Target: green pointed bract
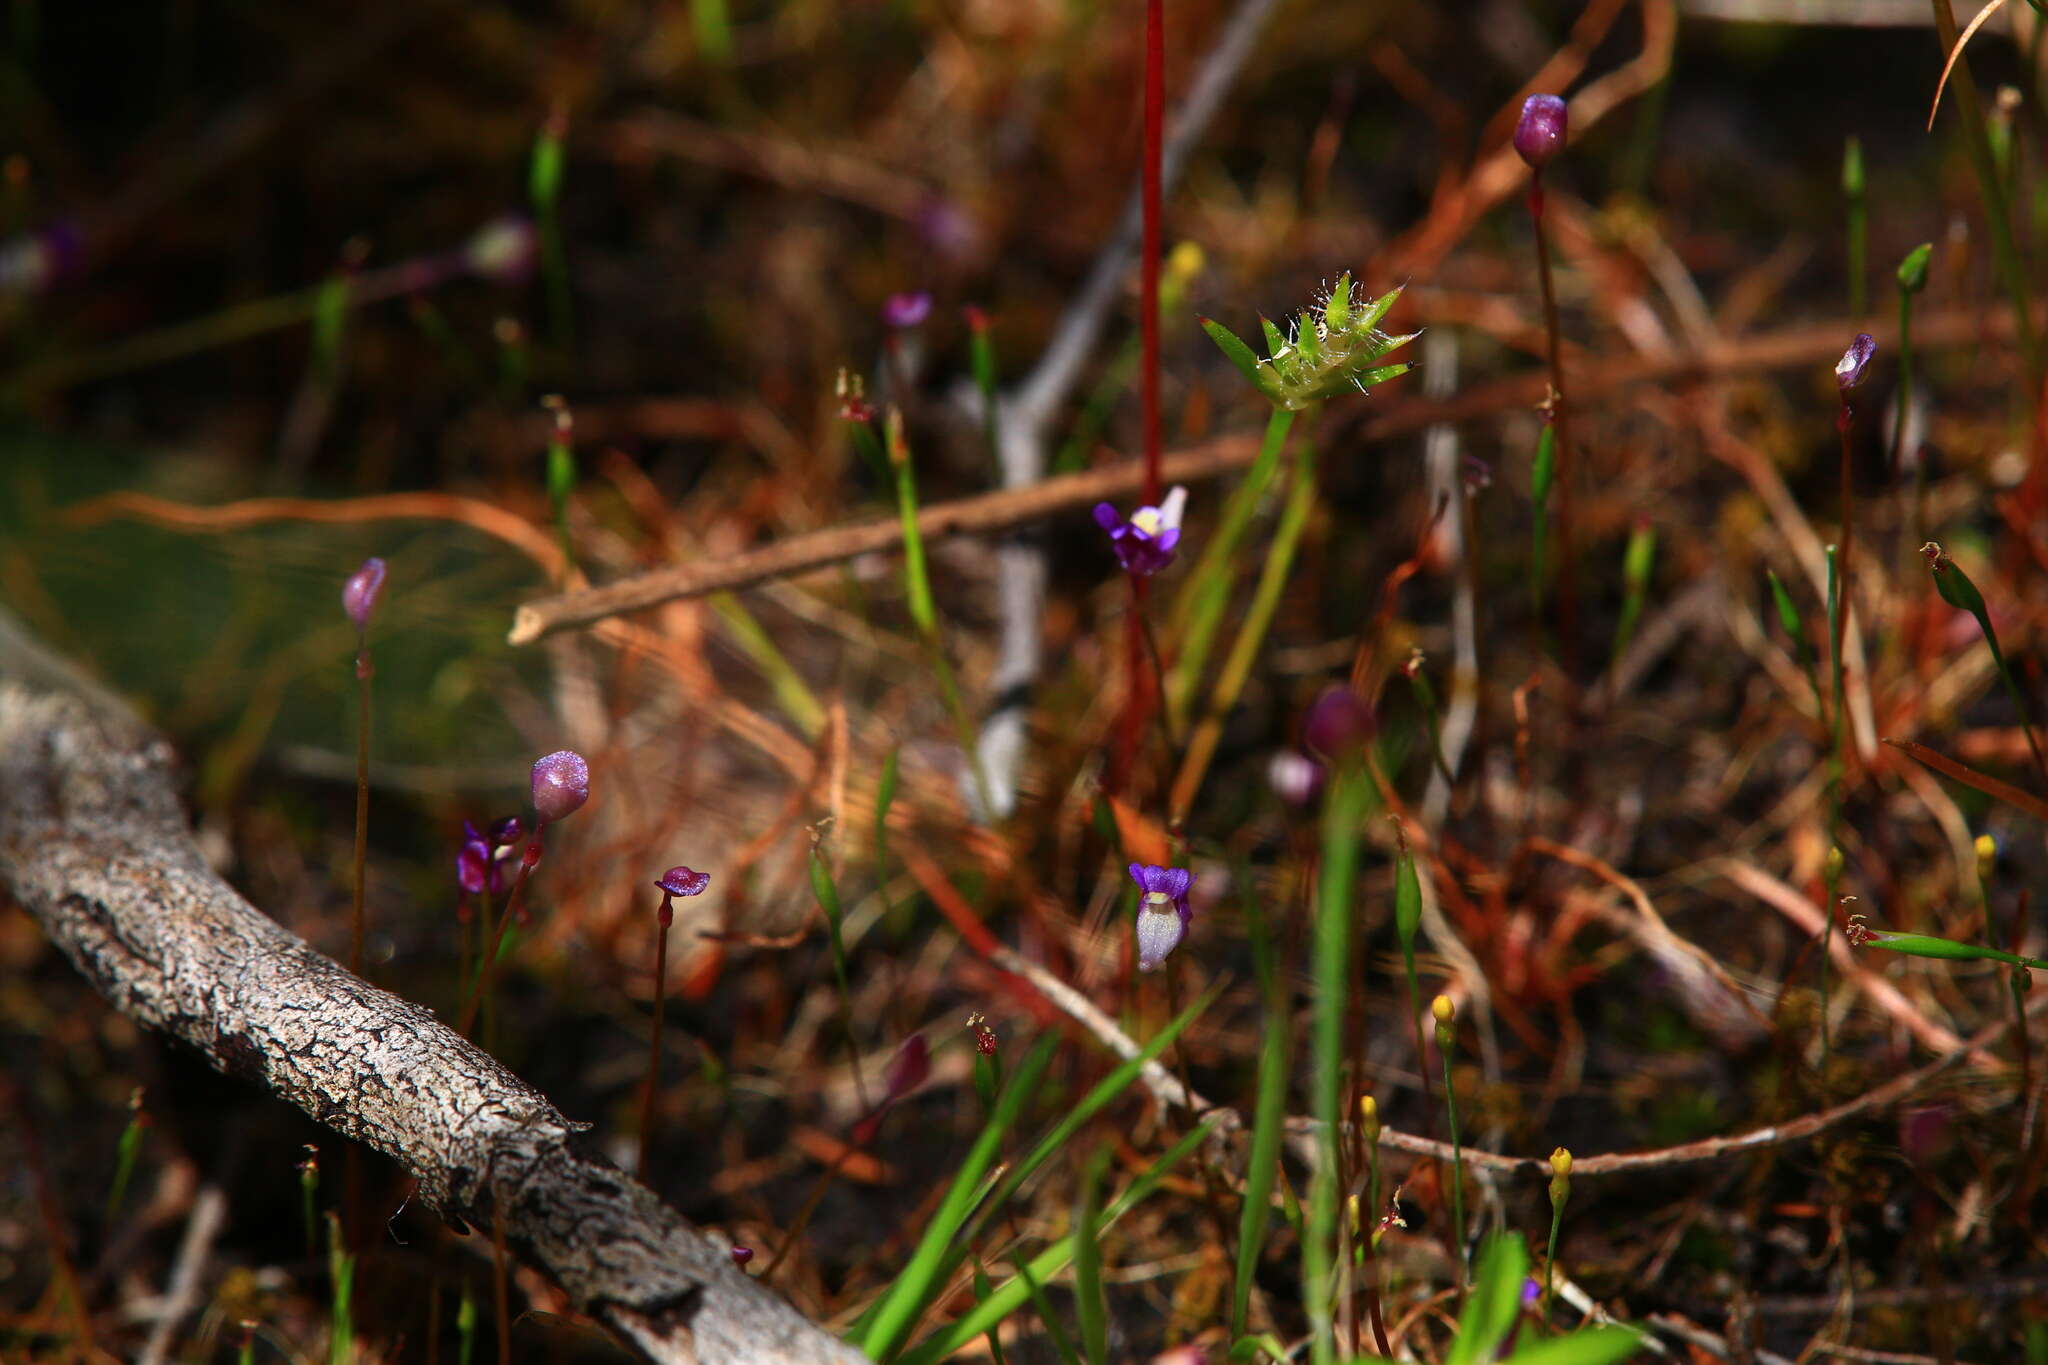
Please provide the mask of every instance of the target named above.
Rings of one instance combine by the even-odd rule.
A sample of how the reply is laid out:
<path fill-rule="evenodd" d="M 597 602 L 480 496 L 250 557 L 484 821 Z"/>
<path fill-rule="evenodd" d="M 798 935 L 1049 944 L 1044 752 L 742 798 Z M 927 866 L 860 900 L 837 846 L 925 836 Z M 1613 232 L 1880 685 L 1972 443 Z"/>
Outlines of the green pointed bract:
<path fill-rule="evenodd" d="M 1256 353 L 1230 330 L 1212 319 L 1204 317 L 1200 320 L 1203 328 L 1227 358 L 1252 385 L 1271 397 L 1268 387 L 1268 381 Z"/>
<path fill-rule="evenodd" d="M 1340 332 L 1344 329 L 1351 305 L 1351 280 L 1348 272 L 1342 275 L 1330 295 L 1325 307 L 1324 325 L 1331 333 Z"/>
<path fill-rule="evenodd" d="M 1413 368 L 1409 363 L 1376 364 L 1420 333 L 1391 337 L 1375 328 L 1402 292 L 1397 288 L 1361 307 L 1352 280 L 1348 274 L 1340 278 L 1322 307 L 1305 309 L 1295 317 L 1286 333 L 1269 319 L 1260 319 L 1268 355 L 1261 361 L 1227 328 L 1203 318 L 1203 327 L 1239 370 L 1278 408 L 1294 412 L 1353 388 L 1364 392 Z"/>
<path fill-rule="evenodd" d="M 1796 641 L 1801 638 L 1801 625 L 1799 613 L 1788 591 L 1774 572 L 1767 569 L 1767 575 L 1780 625 L 1787 635 Z"/>

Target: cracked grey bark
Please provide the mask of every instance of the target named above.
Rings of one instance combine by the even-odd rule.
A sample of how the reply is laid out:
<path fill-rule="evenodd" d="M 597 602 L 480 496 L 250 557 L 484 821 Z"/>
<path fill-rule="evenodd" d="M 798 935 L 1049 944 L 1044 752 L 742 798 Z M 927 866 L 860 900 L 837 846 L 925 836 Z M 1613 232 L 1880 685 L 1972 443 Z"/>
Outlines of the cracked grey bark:
<path fill-rule="evenodd" d="M 198 1048 L 218 1069 L 264 1086 L 328 1126 L 393 1157 L 418 1179 L 418 1196 L 450 1219 L 491 1229 L 502 1211 L 508 1247 L 650 1360 L 662 1362 L 855 1362 L 865 1359 L 735 1267 L 725 1248 L 576 1139 L 588 1125 L 569 1121 L 544 1097 L 421 1008 L 360 980 L 252 907 L 208 868 L 189 832 L 176 792 L 175 757 L 123 704 L 44 651 L 0 611 L 0 882 L 122 1013 Z"/>

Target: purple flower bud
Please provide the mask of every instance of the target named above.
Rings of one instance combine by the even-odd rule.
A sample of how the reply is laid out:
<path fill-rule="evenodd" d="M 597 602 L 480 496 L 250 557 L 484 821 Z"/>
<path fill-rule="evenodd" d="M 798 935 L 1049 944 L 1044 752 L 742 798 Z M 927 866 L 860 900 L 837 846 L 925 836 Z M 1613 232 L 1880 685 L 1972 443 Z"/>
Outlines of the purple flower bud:
<path fill-rule="evenodd" d="M 1841 394 L 1846 399 L 1849 393 L 1861 383 L 1867 366 L 1876 352 L 1877 346 L 1873 337 L 1866 333 L 1858 333 L 1834 369 Z"/>
<path fill-rule="evenodd" d="M 1541 170 L 1566 144 L 1568 129 L 1568 109 L 1565 101 L 1555 94 L 1534 94 L 1525 101 L 1513 138 L 1513 145 L 1520 156 L 1532 169 Z"/>
<path fill-rule="evenodd" d="M 1171 489 L 1159 505 L 1139 507 L 1127 520 L 1121 517 L 1112 504 L 1106 502 L 1096 505 L 1093 515 L 1099 526 L 1110 535 L 1113 552 L 1127 571 L 1148 577 L 1170 565 L 1181 537 L 1180 524 L 1186 501 L 1186 489 L 1177 486 Z"/>
<path fill-rule="evenodd" d="M 1310 709 L 1303 726 L 1303 743 L 1310 752 L 1331 761 L 1349 760 L 1357 757 L 1359 752 L 1377 733 L 1376 717 L 1364 699 L 1347 686 L 1333 685 L 1324 690 Z"/>
<path fill-rule="evenodd" d="M 495 849 L 508 849 L 518 844 L 523 835 L 523 824 L 519 817 L 513 816 L 497 822 L 492 826 L 490 842 Z"/>
<path fill-rule="evenodd" d="M 735 1263 L 742 1267 L 746 1266 L 751 1260 L 754 1254 L 753 1250 L 749 1246 L 735 1245 L 730 1248 L 730 1253 Z"/>
<path fill-rule="evenodd" d="M 1139 953 L 1139 970 L 1148 972 L 1156 969 L 1185 937 L 1192 916 L 1188 896 L 1194 880 L 1189 870 L 1146 864 L 1130 863 L 1127 870 L 1141 890 L 1136 936 Z"/>
<path fill-rule="evenodd" d="M 564 750 L 545 755 L 533 765 L 531 786 L 532 800 L 541 824 L 558 821 L 575 812 L 587 801 L 589 793 L 589 775 L 586 761 L 574 751 Z"/>
<path fill-rule="evenodd" d="M 909 329 L 921 325 L 929 316 L 932 306 L 932 297 L 928 292 L 897 292 L 889 296 L 883 305 L 882 314 L 885 325 L 895 329 Z"/>
<path fill-rule="evenodd" d="M 656 884 L 666 895 L 687 897 L 701 894 L 708 886 L 711 876 L 707 873 L 697 872 L 686 866 L 678 866 L 669 869 Z"/>
<path fill-rule="evenodd" d="M 922 1034 L 913 1034 L 901 1044 L 884 1068 L 884 1080 L 888 1102 L 893 1102 L 914 1090 L 928 1078 L 930 1071 L 930 1059 L 929 1046 Z"/>
<path fill-rule="evenodd" d="M 360 633 L 365 631 L 378 605 L 386 573 L 386 564 L 381 558 L 372 557 L 365 560 L 359 568 L 345 583 L 342 593 L 342 601 L 345 612 Z"/>

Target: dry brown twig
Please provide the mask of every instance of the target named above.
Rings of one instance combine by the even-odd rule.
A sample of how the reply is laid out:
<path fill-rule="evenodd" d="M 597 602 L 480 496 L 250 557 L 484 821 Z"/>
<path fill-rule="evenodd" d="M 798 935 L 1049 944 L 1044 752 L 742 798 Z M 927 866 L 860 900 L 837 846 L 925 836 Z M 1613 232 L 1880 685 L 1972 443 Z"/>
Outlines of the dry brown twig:
<path fill-rule="evenodd" d="M 723 1244 L 690 1225 L 654 1194 L 584 1148 L 581 1125 L 422 1008 L 359 980 L 251 906 L 209 868 L 180 808 L 173 754 L 124 705 L 48 653 L 0 613 L 0 884 L 123 1014 L 191 1045 L 219 1069 L 262 1085 L 340 1133 L 390 1155 L 418 1180 L 418 1197 L 455 1223 L 502 1229 L 510 1247 L 647 1359 L 657 1361 L 854 1362 L 863 1358 L 736 1267 Z"/>
<path fill-rule="evenodd" d="M 1848 1101 L 1781 1124 L 1767 1125 L 1740 1133 L 1646 1151 L 1573 1155 L 1573 1177 L 1625 1174 L 1738 1156 L 1810 1138 L 1866 1113 L 1882 1110 L 1905 1100 L 1965 1059 L 1998 1041 L 2013 1025 L 2009 1018 L 1990 1025 L 1928 1063 Z M 1041 966 L 998 945 L 986 954 L 995 965 L 1030 982 L 1045 998 L 1120 1057 L 1133 1058 L 1142 1048 L 1084 996 Z M 1243 1114 L 1189 1092 L 1168 1068 L 1154 1059 L 1140 1071 L 1140 1081 L 1158 1103 L 1216 1117 L 1221 1135 L 1245 1128 Z M 1550 1177 L 1548 1157 L 1514 1157 L 1464 1147 L 1461 1152 L 1465 1165 L 1499 1174 Z M 1382 1146 L 1421 1157 L 1450 1161 L 1454 1155 L 1450 1144 L 1383 1126 Z M 1302 1161 L 1313 1163 L 1318 1149 L 1316 1120 L 1291 1116 L 1286 1123 L 1289 1146 Z M 2040 994 L 2028 1005 L 2028 1018 L 2048 1007 L 2048 994 Z"/>
<path fill-rule="evenodd" d="M 890 518 L 795 536 L 720 559 L 673 565 L 625 577 L 594 589 L 537 598 L 519 606 L 508 639 L 515 644 L 529 644 L 551 633 L 666 602 L 807 572 L 864 554 L 893 551 L 903 543 L 900 521 Z M 1705 351 L 1668 356 L 1628 357 L 1591 366 L 1577 384 L 1578 402 L 1636 384 L 1683 382 L 1828 362 L 1840 353 L 1843 326 L 1822 325 L 1734 339 Z M 961 535 L 995 533 L 1134 494 L 1144 481 L 1139 461 L 1125 462 L 926 507 L 919 516 L 919 532 L 927 544 Z M 1372 442 L 1408 435 L 1437 423 L 1469 421 L 1532 406 L 1543 397 L 1544 376 L 1533 373 L 1478 386 L 1447 401 L 1394 400 L 1334 440 Z M 1256 457 L 1257 441 L 1249 434 L 1224 437 L 1166 457 L 1161 475 L 1166 483 L 1199 483 L 1240 471 Z M 1973 344 L 2012 336 L 2011 312 L 1956 309 L 1915 320 L 1915 346 L 1924 349 Z"/>

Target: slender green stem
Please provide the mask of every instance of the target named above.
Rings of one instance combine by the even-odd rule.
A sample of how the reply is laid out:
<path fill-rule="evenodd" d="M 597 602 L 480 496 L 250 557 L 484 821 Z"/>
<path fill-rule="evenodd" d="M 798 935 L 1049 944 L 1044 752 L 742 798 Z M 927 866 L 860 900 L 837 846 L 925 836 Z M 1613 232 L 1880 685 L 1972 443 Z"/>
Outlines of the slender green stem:
<path fill-rule="evenodd" d="M 1545 201 L 1541 169 L 1533 170 L 1528 202 L 1537 250 L 1551 380 L 1551 416 L 1555 431 L 1555 479 L 1557 487 L 1558 593 L 1561 638 L 1568 662 L 1574 649 L 1576 605 L 1574 570 L 1572 455 L 1569 424 L 1570 414 L 1561 356 L 1561 333 L 1544 209 Z"/>
<path fill-rule="evenodd" d="M 1965 145 L 1978 186 L 1992 240 L 1994 262 L 2004 290 L 2012 306 L 2021 349 L 2033 388 L 2038 388 L 2043 372 L 2041 351 L 2031 312 L 2028 274 L 2014 238 L 2006 197 L 1987 130 L 1985 111 L 1966 56 L 1957 55 L 1951 77 L 1962 121 Z M 1936 29 L 1944 54 L 1954 52 L 1959 36 L 1950 0 L 1931 0 Z"/>
<path fill-rule="evenodd" d="M 1449 997 L 1439 996 L 1433 1008 L 1437 1020 L 1436 1033 L 1442 1068 L 1448 1140 L 1452 1148 L 1454 1168 L 1452 1193 L 1453 1215 L 1452 1235 L 1454 1256 L 1461 1283 L 1465 1280 L 1465 1249 L 1466 1226 L 1464 1210 L 1464 1175 L 1452 1067 L 1455 1044 L 1454 1016 Z"/>
<path fill-rule="evenodd" d="M 1308 1315 L 1313 1334 L 1312 1355 L 1319 1364 L 1336 1359 L 1332 1314 L 1335 1254 L 1342 1189 L 1341 1151 L 1344 1023 L 1350 995 L 1350 948 L 1360 824 L 1376 793 L 1364 766 L 1352 762 L 1333 774 L 1325 798 L 1321 836 L 1321 864 L 1314 925 L 1312 1042 L 1313 1112 L 1319 1124 L 1319 1153 L 1312 1179 L 1306 1231 L 1302 1246 Z"/>
<path fill-rule="evenodd" d="M 1860 325 L 1864 317 L 1867 299 L 1867 207 L 1864 163 L 1860 140 L 1852 135 L 1845 142 L 1842 181 L 1847 207 L 1847 242 L 1850 315 L 1852 320 Z"/>

